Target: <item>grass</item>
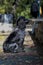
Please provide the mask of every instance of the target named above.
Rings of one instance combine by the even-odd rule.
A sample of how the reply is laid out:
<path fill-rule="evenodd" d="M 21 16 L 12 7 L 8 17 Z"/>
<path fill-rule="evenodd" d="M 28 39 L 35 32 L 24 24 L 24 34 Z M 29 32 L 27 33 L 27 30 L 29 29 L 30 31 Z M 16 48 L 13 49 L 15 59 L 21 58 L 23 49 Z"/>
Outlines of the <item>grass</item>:
<path fill-rule="evenodd" d="M 1 35 L 3 36 L 0 36 L 0 40 L 1 42 L 4 38 L 5 40 L 5 36 Z"/>

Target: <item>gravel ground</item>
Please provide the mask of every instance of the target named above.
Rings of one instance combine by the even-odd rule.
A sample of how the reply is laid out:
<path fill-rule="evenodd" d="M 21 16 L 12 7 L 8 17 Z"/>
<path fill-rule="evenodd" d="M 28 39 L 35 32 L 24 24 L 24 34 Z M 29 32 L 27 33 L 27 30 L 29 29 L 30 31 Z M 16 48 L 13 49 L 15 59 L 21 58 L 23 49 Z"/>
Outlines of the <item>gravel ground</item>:
<path fill-rule="evenodd" d="M 43 57 L 38 55 L 38 54 L 35 49 L 31 49 L 30 47 L 29 51 L 30 49 L 30 53 L 28 50 L 28 52 L 24 52 L 14 53 L 0 53 L 0 65 L 43 65 Z"/>
<path fill-rule="evenodd" d="M 43 54 L 41 55 L 39 55 L 39 52 L 41 53 L 40 49 L 41 50 L 42 50 L 41 47 L 38 51 L 38 48 L 36 47 L 31 47 L 28 45 L 26 46 L 25 47 L 25 52 L 13 53 L 6 53 L 0 52 L 0 65 L 43 65 Z"/>

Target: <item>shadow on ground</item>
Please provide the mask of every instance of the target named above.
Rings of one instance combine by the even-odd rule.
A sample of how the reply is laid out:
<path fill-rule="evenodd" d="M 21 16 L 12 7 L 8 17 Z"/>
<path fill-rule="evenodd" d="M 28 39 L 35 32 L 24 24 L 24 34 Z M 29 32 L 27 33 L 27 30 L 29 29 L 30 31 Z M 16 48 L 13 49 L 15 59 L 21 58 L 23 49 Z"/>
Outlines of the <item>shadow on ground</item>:
<path fill-rule="evenodd" d="M 35 46 L 34 48 L 36 48 L 36 49 L 33 49 L 33 47 L 31 48 L 30 49 L 32 50 L 32 52 L 20 52 L 20 53 L 0 53 L 0 65 L 43 65 L 43 56 L 42 56 L 42 53 L 43 51 L 42 51 L 42 47 L 41 47 L 38 45 L 38 41 L 36 41 L 34 35 L 31 35 L 31 32 L 30 35 L 32 39 L 33 39 Z M 37 51 L 37 53 L 35 54 L 33 53 L 33 51 Z M 28 49 L 28 50 L 30 50 Z M 39 53 L 39 52 L 41 52 Z M 32 49 L 33 49 L 33 50 Z"/>

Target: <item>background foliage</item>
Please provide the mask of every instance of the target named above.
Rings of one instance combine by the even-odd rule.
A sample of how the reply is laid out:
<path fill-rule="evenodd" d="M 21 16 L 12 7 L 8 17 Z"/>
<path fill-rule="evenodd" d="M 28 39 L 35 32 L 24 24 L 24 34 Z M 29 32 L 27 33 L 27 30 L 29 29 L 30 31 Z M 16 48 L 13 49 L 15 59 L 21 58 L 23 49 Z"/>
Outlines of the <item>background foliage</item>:
<path fill-rule="evenodd" d="M 0 0 L 0 13 L 2 13 L 2 14 L 6 12 L 4 11 L 9 12 L 7 11 L 12 12 L 16 15 L 16 17 L 21 16 L 25 16 L 26 18 L 30 18 L 31 17 L 30 12 L 30 7 L 33 0 Z M 41 0 L 41 4 L 43 7 L 43 0 Z"/>

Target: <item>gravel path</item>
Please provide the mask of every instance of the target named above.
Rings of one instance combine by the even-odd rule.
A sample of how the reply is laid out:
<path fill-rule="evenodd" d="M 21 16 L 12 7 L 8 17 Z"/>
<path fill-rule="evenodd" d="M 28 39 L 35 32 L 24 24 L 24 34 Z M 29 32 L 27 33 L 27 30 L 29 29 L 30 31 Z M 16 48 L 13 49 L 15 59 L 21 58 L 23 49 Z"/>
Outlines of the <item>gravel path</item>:
<path fill-rule="evenodd" d="M 4 53 L 2 52 L 2 53 L 0 53 L 0 65 L 43 65 L 43 56 L 40 56 L 38 52 L 41 50 L 41 49 L 39 51 L 37 51 L 38 50 L 38 48 L 34 46 L 33 42 L 34 43 L 32 40 L 32 37 L 30 37 L 30 34 L 29 37 L 26 37 L 25 40 L 24 44 L 26 45 L 26 43 L 27 43 L 27 46 L 25 46 L 25 52 L 19 52 L 19 53 Z M 32 43 L 30 44 L 30 42 Z M 25 35 L 28 36 L 28 35 Z M 30 39 L 28 40 L 28 39 Z M 27 40 L 26 39 L 27 39 Z M 28 42 L 28 43 L 27 42 Z M 32 45 L 32 46 L 31 46 Z"/>
<path fill-rule="evenodd" d="M 0 65 L 43 65 L 42 62 L 42 58 L 37 55 L 35 55 L 27 53 L 17 53 L 19 54 L 15 53 L 17 54 L 7 54 L 3 55 L 5 54 L 0 55 Z"/>

